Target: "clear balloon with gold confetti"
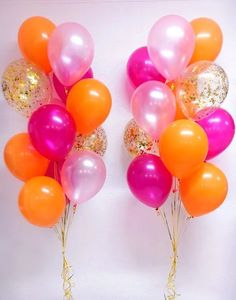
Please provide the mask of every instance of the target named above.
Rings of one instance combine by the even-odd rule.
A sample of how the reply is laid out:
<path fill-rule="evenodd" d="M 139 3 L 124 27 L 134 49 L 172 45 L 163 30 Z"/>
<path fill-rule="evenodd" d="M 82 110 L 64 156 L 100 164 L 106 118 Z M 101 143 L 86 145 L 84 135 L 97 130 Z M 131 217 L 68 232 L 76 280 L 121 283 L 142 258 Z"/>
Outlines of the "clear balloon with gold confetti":
<path fill-rule="evenodd" d="M 225 72 L 221 67 L 216 64 L 209 61 L 199 61 L 189 66 L 185 71 L 181 78 L 178 80 L 176 88 L 176 98 L 181 109 L 185 116 L 191 119 L 195 120 L 199 120 L 214 112 L 222 104 L 226 97 L 228 92 L 229 87 L 228 80 L 227 76 Z"/>
<path fill-rule="evenodd" d="M 138 126 L 134 119 L 131 119 L 127 124 L 124 133 L 124 143 L 127 150 L 133 158 L 144 153 L 158 154 L 158 146 L 157 141 L 152 138 L 151 136 Z"/>
<path fill-rule="evenodd" d="M 73 148 L 73 150 L 77 151 L 84 150 L 89 150 L 94 152 L 101 156 L 105 154 L 107 147 L 107 139 L 105 130 L 101 127 L 97 127 L 92 133 L 88 134 L 77 134 Z"/>
<path fill-rule="evenodd" d="M 8 65 L 3 74 L 2 81 L 2 90 L 5 98 L 8 103 L 18 111 L 25 116 L 28 117 L 32 114 L 32 112 L 42 105 L 49 103 L 51 96 L 52 91 L 50 82 L 47 76 L 40 70 L 36 66 L 29 63 L 23 59 L 19 59 L 21 60 L 14 61 Z"/>

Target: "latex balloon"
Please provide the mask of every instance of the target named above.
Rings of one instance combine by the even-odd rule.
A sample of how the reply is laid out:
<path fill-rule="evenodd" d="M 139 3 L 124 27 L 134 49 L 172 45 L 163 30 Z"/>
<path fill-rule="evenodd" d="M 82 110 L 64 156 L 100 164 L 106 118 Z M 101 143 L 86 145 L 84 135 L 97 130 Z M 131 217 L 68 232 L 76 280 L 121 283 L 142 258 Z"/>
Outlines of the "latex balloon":
<path fill-rule="evenodd" d="M 178 178 L 182 178 L 188 176 L 198 165 L 204 161 L 207 155 L 208 149 L 208 141 L 207 136 L 205 132 L 199 125 L 194 122 L 190 120 L 179 120 L 170 124 L 166 129 L 160 138 L 159 142 L 159 146 L 160 156 L 163 162 L 172 175 Z"/>
<path fill-rule="evenodd" d="M 90 34 L 85 27 L 77 23 L 65 23 L 56 27 L 50 38 L 48 46 L 48 56 L 54 73 L 61 83 L 65 86 L 70 86 L 76 83 L 86 73 L 90 66 L 92 62 L 94 54 L 94 43 L 92 38 Z"/>
<path fill-rule="evenodd" d="M 222 104 L 226 97 L 228 92 L 229 85 L 227 76 L 224 70 L 219 66 L 208 61 L 201 61 L 195 63 L 191 65 L 187 68 L 182 76 L 179 80 L 177 86 L 176 94 L 176 98 L 179 104 L 182 111 L 187 117 L 195 120 L 199 120 L 207 116 L 215 111 Z"/>
<path fill-rule="evenodd" d="M 36 65 L 45 72 L 48 73 L 52 70 L 48 58 L 47 47 L 48 49 L 48 41 L 52 33 L 55 28 L 55 26 L 49 19 L 38 16 L 28 18 L 28 19 L 24 21 L 19 30 L 18 35 L 18 41 L 19 47 L 24 57 L 32 63 Z"/>
<path fill-rule="evenodd" d="M 183 72 L 188 64 L 192 56 L 194 49 L 195 42 L 195 38 L 193 30 L 190 24 L 187 20 L 182 17 L 175 15 L 169 15 L 161 18 L 154 24 L 148 36 L 148 50 L 150 57 L 157 69 L 166 79 L 171 80 L 177 79 Z"/>
<path fill-rule="evenodd" d="M 150 135 L 138 126 L 134 119 L 131 119 L 126 126 L 124 134 L 124 142 L 126 149 L 129 153 L 131 156 L 135 157 L 137 156 L 145 153 L 158 154 L 158 150 L 157 141 L 153 139 Z"/>
<path fill-rule="evenodd" d="M 53 104 L 61 106 L 61 107 L 65 108 L 65 104 L 62 99 L 58 98 L 52 98 L 49 103 L 49 104 Z"/>
<path fill-rule="evenodd" d="M 46 174 L 46 176 L 50 177 L 54 179 L 59 182 L 60 185 L 61 183 L 61 178 L 60 173 L 61 175 L 61 170 L 65 160 L 60 160 L 62 161 L 50 161 Z M 67 198 L 66 201 L 67 203 Z"/>
<path fill-rule="evenodd" d="M 52 92 L 50 82 L 47 76 L 40 70 L 36 66 L 29 63 L 23 59 L 19 59 L 21 60 L 14 61 L 8 65 L 3 74 L 2 83 L 2 90 L 5 98 L 8 103 L 16 110 L 22 114 L 27 117 L 31 116 L 32 112 L 42 105 L 50 102 Z"/>
<path fill-rule="evenodd" d="M 134 159 L 131 163 L 128 169 L 127 174 L 127 179 L 129 187 L 131 191 L 137 199 L 148 206 L 155 208 L 159 208 L 166 200 L 170 192 L 172 185 L 172 176 L 168 171 L 163 164 L 161 160 L 158 156 L 151 154 L 142 154 Z"/>
<path fill-rule="evenodd" d="M 51 227 L 55 225 L 59 220 L 64 210 L 65 206 L 65 199 L 64 194 L 60 185 L 57 181 L 49 177 L 42 176 L 32 178 L 25 183 L 20 192 L 18 201 L 20 210 L 24 217 L 31 223 L 38 226 L 45 227 Z"/>
<path fill-rule="evenodd" d="M 31 142 L 28 133 L 20 133 L 13 136 L 7 143 L 4 149 L 4 159 L 7 166 L 10 171 L 13 175 L 21 180 L 25 181 L 31 178 L 36 176 L 45 175 L 49 164 L 49 160 L 44 157 L 36 151 Z"/>
<path fill-rule="evenodd" d="M 132 83 L 135 87 L 137 87 L 143 83 L 151 80 L 162 81 L 160 82 L 165 82 L 165 78 L 159 73 L 151 60 L 148 53 L 147 47 L 142 47 L 137 49 L 131 54 L 131 55 L 128 60 L 127 65 L 127 74 Z"/>
<path fill-rule="evenodd" d="M 72 86 L 67 87 L 61 84 L 61 83 L 57 78 L 55 74 L 53 72 L 53 84 L 56 91 L 58 95 L 62 100 L 65 104 L 69 91 L 71 90 Z M 81 79 L 81 80 L 89 78 L 93 78 L 93 72 L 91 68 L 89 68 L 89 69 Z"/>
<path fill-rule="evenodd" d="M 131 108 L 134 118 L 138 125 L 155 139 L 159 139 L 160 136 L 169 123 L 170 123 L 174 120 L 176 109 L 176 101 L 174 96 L 172 92 L 168 86 L 160 82 L 156 81 L 148 81 L 139 86 L 135 91 L 132 96 L 131 103 Z"/>
<path fill-rule="evenodd" d="M 111 95 L 108 89 L 104 84 L 97 80 L 93 79 L 84 79 L 75 84 L 70 91 L 68 95 L 66 107 L 71 114 L 75 121 L 78 132 L 82 134 L 86 134 L 90 133 L 98 127 L 104 122 L 108 115 L 110 111 L 111 107 Z"/>
<path fill-rule="evenodd" d="M 175 120 L 187 119 L 186 118 L 186 117 L 183 113 L 177 100 L 176 103 L 176 109 Z M 170 87 L 170 88 L 172 91 L 175 96 L 176 94 L 177 86 L 177 82 L 173 81 L 166 81 L 165 84 Z"/>
<path fill-rule="evenodd" d="M 100 156 L 95 153 L 91 151 L 81 151 L 79 152 L 74 152 L 70 153 L 62 167 L 61 176 L 61 180 L 64 192 L 73 204 L 79 204 L 88 200 L 94 196 L 99 192 L 103 185 L 105 181 L 106 175 L 106 170 L 105 165 L 103 161 Z"/>
<path fill-rule="evenodd" d="M 225 109 L 219 108 L 213 113 L 209 116 L 199 121 L 198 123 L 205 131 L 207 135 L 209 144 L 208 154 L 206 160 L 211 159 L 223 152 L 230 144 L 233 139 L 235 132 L 235 126 L 234 121 L 232 117 Z"/>
<path fill-rule="evenodd" d="M 228 185 L 226 177 L 222 171 L 212 164 L 206 163 L 202 163 L 197 169 L 194 173 L 180 181 L 180 192 L 183 204 L 185 208 L 190 215 L 194 217 L 200 216 L 208 213 L 214 210 L 220 206 L 226 198 L 228 189 Z"/>
<path fill-rule="evenodd" d="M 28 130 L 32 144 L 33 144 L 37 151 L 47 158 L 51 160 L 56 160 L 58 161 L 64 159 L 71 149 L 74 143 L 76 131 L 75 124 L 73 119 L 69 113 L 62 106 L 51 104 L 40 107 L 37 111 L 34 112 L 29 121 Z"/>
<path fill-rule="evenodd" d="M 193 29 L 195 36 L 195 49 L 193 55 L 191 59 L 191 63 L 203 60 L 214 61 L 217 57 L 222 47 L 223 41 L 223 35 L 220 27 L 214 20 L 207 18 L 201 17 L 203 18 L 198 18 L 191 21 L 191 25 Z"/>
<path fill-rule="evenodd" d="M 101 156 L 105 154 L 107 147 L 107 139 L 105 130 L 101 127 L 95 129 L 92 133 L 88 134 L 77 134 L 75 140 L 75 142 L 73 146 L 73 150 L 77 151 L 86 150 L 92 151 L 96 153 Z"/>

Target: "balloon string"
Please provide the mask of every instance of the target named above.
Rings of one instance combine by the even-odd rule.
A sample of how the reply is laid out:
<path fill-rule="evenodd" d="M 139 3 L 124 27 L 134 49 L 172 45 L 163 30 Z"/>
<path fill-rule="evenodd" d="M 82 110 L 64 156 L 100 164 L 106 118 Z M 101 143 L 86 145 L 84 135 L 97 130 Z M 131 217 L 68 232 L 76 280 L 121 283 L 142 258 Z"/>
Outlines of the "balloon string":
<path fill-rule="evenodd" d="M 54 227 L 56 233 L 58 237 L 61 242 L 62 250 L 62 261 L 63 259 L 62 268 L 62 272 L 61 274 L 63 282 L 63 289 L 64 295 L 63 299 L 66 300 L 73 300 L 72 291 L 73 284 L 72 281 L 73 274 L 72 272 L 72 268 L 68 261 L 66 254 L 66 250 L 68 234 L 71 223 L 76 210 L 76 207 L 71 205 L 66 196 L 67 205 L 66 203 L 66 205 L 63 216 L 61 218 L 57 226 Z M 59 178 L 59 172 L 58 165 L 55 161 L 54 168 L 54 177 L 57 181 Z"/>
<path fill-rule="evenodd" d="M 66 256 L 66 250 L 68 233 L 69 229 L 74 213 L 74 209 L 72 213 L 71 212 L 71 205 L 67 204 L 64 215 L 62 218 L 61 223 L 61 233 L 62 253 L 63 261 L 62 274 L 63 284 L 64 296 L 64 300 L 71 300 L 73 299 L 72 294 L 72 286 L 73 288 L 72 279 L 73 275 L 72 272 L 72 268 L 68 261 L 67 257 Z"/>
<path fill-rule="evenodd" d="M 166 288 L 166 292 L 164 295 L 164 300 L 175 300 L 179 295 L 176 290 L 176 278 L 177 272 L 178 256 L 178 252 L 179 240 L 182 230 L 181 230 L 186 220 L 186 217 L 182 218 L 183 213 L 181 201 L 179 193 L 179 186 L 178 179 L 175 179 L 174 183 L 173 194 L 174 194 L 172 198 L 169 214 L 167 214 L 164 208 L 160 209 L 157 209 L 158 214 L 160 214 L 167 230 L 168 236 L 171 242 L 172 254 L 170 261 L 170 268 L 167 279 Z M 182 219 L 184 222 L 180 223 Z"/>

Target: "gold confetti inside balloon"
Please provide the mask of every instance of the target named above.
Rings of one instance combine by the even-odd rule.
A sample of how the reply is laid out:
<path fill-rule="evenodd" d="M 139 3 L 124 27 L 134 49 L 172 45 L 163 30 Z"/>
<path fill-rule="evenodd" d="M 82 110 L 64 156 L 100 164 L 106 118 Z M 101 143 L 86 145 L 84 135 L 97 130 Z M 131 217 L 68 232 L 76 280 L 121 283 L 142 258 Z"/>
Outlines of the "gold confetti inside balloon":
<path fill-rule="evenodd" d="M 88 134 L 77 134 L 73 148 L 73 150 L 79 151 L 82 150 L 89 150 L 94 152 L 101 156 L 105 154 L 107 146 L 107 139 L 105 131 L 102 127 L 95 129 L 92 133 Z"/>
<path fill-rule="evenodd" d="M 219 66 L 211 62 L 207 61 L 200 61 L 193 64 L 188 67 L 178 82 L 177 87 L 176 93 L 176 97 L 181 109 L 185 116 L 191 119 L 195 120 L 199 120 L 214 112 L 222 103 L 225 99 L 227 95 L 229 86 L 227 76 L 224 70 Z"/>
<path fill-rule="evenodd" d="M 124 134 L 124 143 L 127 150 L 131 155 L 133 157 L 135 157 L 144 153 L 147 153 L 158 154 L 157 140 L 152 139 L 152 137 L 138 126 L 134 119 L 131 119 L 126 126 Z"/>
<path fill-rule="evenodd" d="M 24 115 L 28 117 L 32 114 L 32 112 L 40 106 L 49 102 L 51 97 L 51 87 L 50 82 L 47 76 L 40 70 L 35 66 L 29 63 L 23 59 L 21 59 L 11 63 L 6 69 L 3 75 L 2 82 L 2 88 L 4 96 L 8 103 L 18 111 Z"/>

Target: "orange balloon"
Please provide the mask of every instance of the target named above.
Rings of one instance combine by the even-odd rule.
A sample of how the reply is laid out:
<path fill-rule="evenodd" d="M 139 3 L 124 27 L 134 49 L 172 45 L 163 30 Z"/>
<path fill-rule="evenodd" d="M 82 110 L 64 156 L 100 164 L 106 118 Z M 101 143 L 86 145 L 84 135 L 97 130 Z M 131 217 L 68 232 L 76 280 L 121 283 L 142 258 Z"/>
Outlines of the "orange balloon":
<path fill-rule="evenodd" d="M 16 177 L 21 180 L 25 181 L 33 177 L 43 175 L 45 174 L 48 168 L 50 161 L 43 156 L 37 152 L 31 143 L 28 133 L 19 133 L 11 138 L 7 143 L 4 150 L 4 159 L 7 166 L 11 173 Z"/>
<path fill-rule="evenodd" d="M 48 53 L 47 49 L 48 45 L 48 41 L 50 37 L 52 32 L 55 28 L 55 26 L 49 19 L 42 17 L 36 16 L 28 19 L 24 21 L 20 27 L 18 34 L 18 41 L 19 47 L 24 57 L 32 63 L 36 65 L 45 72 L 48 73 L 52 70 L 48 59 Z"/>
<path fill-rule="evenodd" d="M 105 120 L 110 112 L 111 106 L 111 95 L 108 89 L 104 84 L 97 80 L 93 79 L 84 79 L 75 84 L 70 91 L 67 98 L 67 102 L 66 107 L 73 117 L 75 121 L 78 132 L 82 134 L 87 134 L 91 132 L 101 125 Z"/>
<path fill-rule="evenodd" d="M 203 215 L 208 213 L 214 210 L 220 206 L 223 202 L 226 197 L 228 190 L 228 185 L 226 177 L 222 171 L 218 168 L 212 164 L 208 163 L 202 163 L 197 169 L 194 173 L 180 181 L 180 192 L 183 204 L 184 204 L 185 208 L 190 215 L 195 217 Z"/>
<path fill-rule="evenodd" d="M 45 227 L 51 227 L 55 225 L 59 220 L 64 210 L 65 206 L 65 199 L 64 194 L 62 188 L 59 183 L 55 180 L 49 177 L 43 176 L 38 176 L 40 177 L 35 177 L 27 181 L 22 188 L 20 192 L 18 202 L 20 211 L 27 220 L 34 225 Z"/>
<path fill-rule="evenodd" d="M 175 120 L 178 120 L 187 119 L 185 115 L 183 113 L 177 100 L 176 103 L 176 109 Z"/>
<path fill-rule="evenodd" d="M 192 21 L 191 24 L 195 34 L 195 49 L 190 63 L 193 63 L 202 60 L 214 61 L 220 52 L 220 51 L 222 47 L 223 39 L 223 35 L 221 29 L 217 23 L 213 20 L 208 18 L 197 18 Z"/>
<path fill-rule="evenodd" d="M 204 161 L 208 152 L 208 141 L 207 136 L 205 132 L 199 125 L 194 122 L 190 120 L 177 120 L 169 125 L 161 136 L 159 142 L 159 146 L 160 156 L 167 169 L 171 172 L 171 174 L 178 178 L 182 178 L 190 174 L 198 165 Z"/>
<path fill-rule="evenodd" d="M 175 120 L 186 119 L 186 117 L 183 113 L 179 105 L 178 101 L 176 101 L 176 109 Z M 175 95 L 176 95 L 176 91 L 177 83 L 173 81 L 166 81 L 166 85 L 168 85 L 171 89 L 174 94 Z"/>

